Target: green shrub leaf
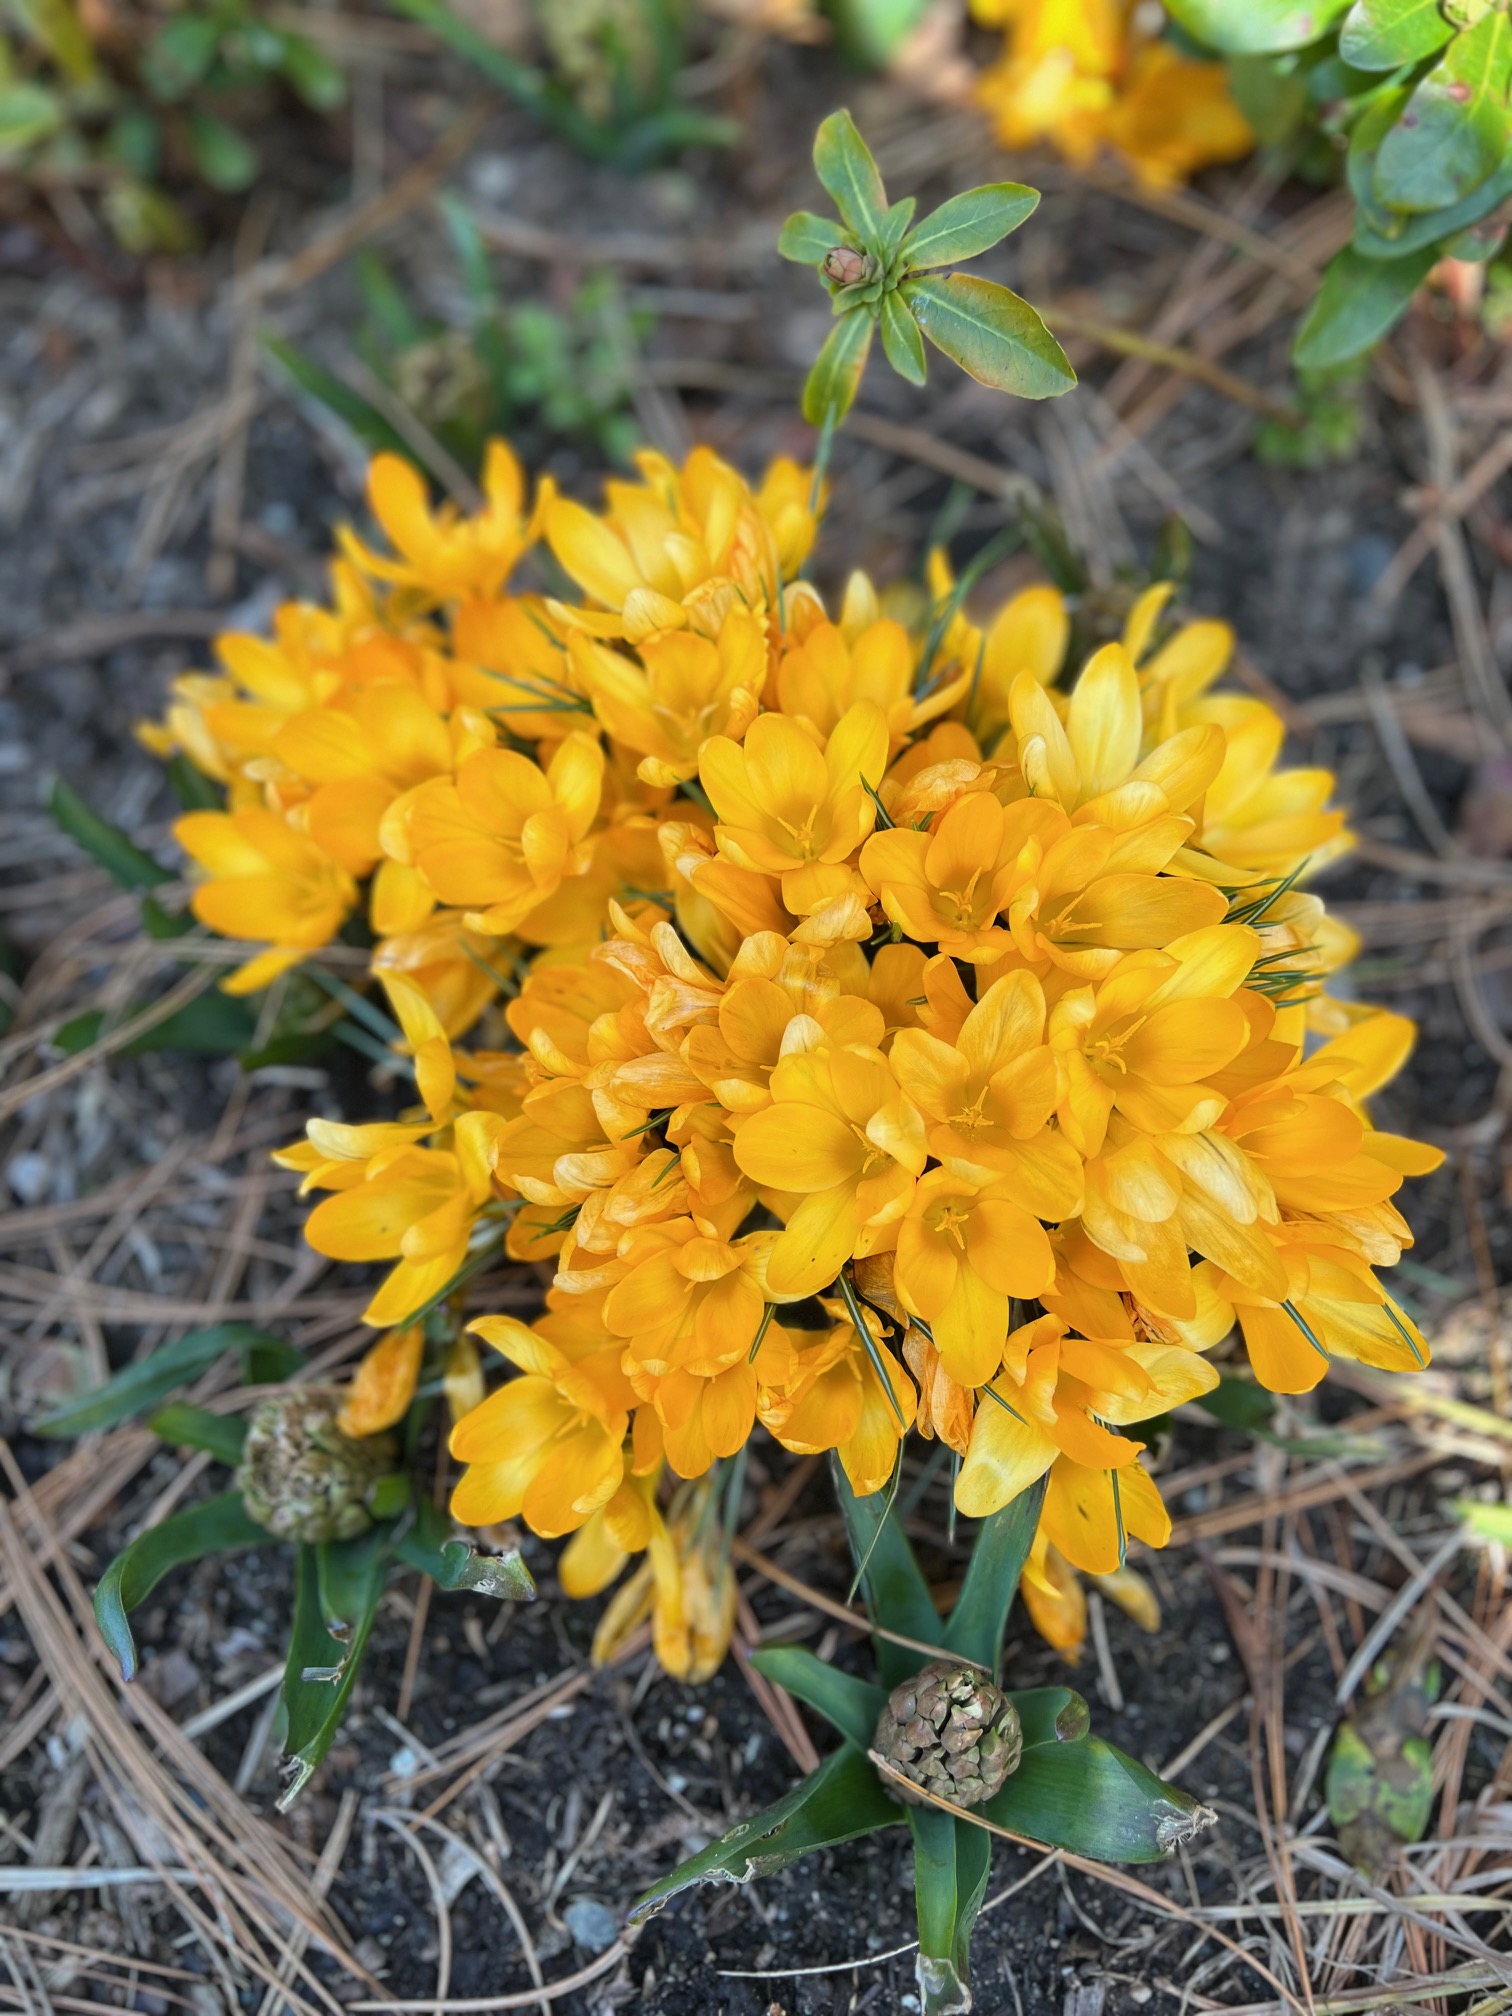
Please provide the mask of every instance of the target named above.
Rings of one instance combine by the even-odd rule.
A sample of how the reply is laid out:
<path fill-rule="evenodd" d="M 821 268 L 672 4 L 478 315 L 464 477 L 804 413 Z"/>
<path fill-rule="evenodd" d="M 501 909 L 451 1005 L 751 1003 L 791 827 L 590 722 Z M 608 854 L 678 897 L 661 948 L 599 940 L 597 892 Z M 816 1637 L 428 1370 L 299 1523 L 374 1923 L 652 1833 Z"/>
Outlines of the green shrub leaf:
<path fill-rule="evenodd" d="M 314 110 L 328 112 L 338 109 L 345 101 L 347 93 L 345 76 L 337 63 L 301 35 L 285 35 L 279 69 L 301 99 Z"/>
<path fill-rule="evenodd" d="M 884 351 L 890 365 L 907 382 L 921 386 L 926 382 L 927 364 L 921 334 L 911 311 L 897 291 L 886 293 L 881 304 L 880 324 Z"/>
<path fill-rule="evenodd" d="M 834 202 L 844 223 L 857 237 L 869 242 L 879 239 L 888 205 L 885 190 L 875 161 L 847 109 L 842 109 L 823 119 L 816 133 L 812 156 L 819 180 Z"/>
<path fill-rule="evenodd" d="M 630 1923 L 636 1926 L 662 1908 L 675 1895 L 696 1883 L 748 1881 L 754 1876 L 783 1867 L 805 1855 L 903 1821 L 903 1808 L 884 1792 L 877 1773 L 862 1752 L 847 1744 L 785 1797 L 734 1828 L 646 1891 L 629 1910 Z"/>
<path fill-rule="evenodd" d="M 259 159 L 255 148 L 229 124 L 197 106 L 190 113 L 188 127 L 190 145 L 197 171 L 210 187 L 223 193 L 240 193 L 251 185 L 258 173 Z"/>
<path fill-rule="evenodd" d="M 990 387 L 1035 400 L 1060 395 L 1076 385 L 1076 374 L 1036 310 L 1019 296 L 995 283 L 959 273 L 944 278 L 928 275 L 906 280 L 900 290 L 925 336 L 972 377 Z"/>
<path fill-rule="evenodd" d="M 1454 31 L 1438 0 L 1355 0 L 1340 29 L 1339 53 L 1343 60 L 1357 69 L 1369 71 L 1389 70 L 1420 61 L 1440 48 Z"/>
<path fill-rule="evenodd" d="M 777 248 L 780 256 L 795 263 L 819 267 L 844 234 L 835 219 L 822 217 L 812 212 L 801 211 L 791 214 L 785 221 L 779 235 Z"/>
<path fill-rule="evenodd" d="M 1341 364 L 1366 353 L 1398 320 L 1438 256 L 1433 246 L 1393 261 L 1368 260 L 1347 246 L 1330 261 L 1320 288 L 1301 325 L 1293 346 L 1293 361 L 1300 369 L 1322 369 Z"/>
<path fill-rule="evenodd" d="M 987 251 L 1020 226 L 1040 203 L 1039 191 L 1010 181 L 976 187 L 953 197 L 927 216 L 903 241 L 903 257 L 911 270 L 919 271 L 962 263 Z"/>
<path fill-rule="evenodd" d="M 171 1569 L 216 1553 L 268 1544 L 271 1536 L 247 1516 L 238 1493 L 228 1492 L 179 1511 L 137 1537 L 110 1563 L 95 1592 L 94 1609 L 99 1628 L 126 1681 L 132 1680 L 137 1670 L 136 1648 L 127 1620 Z"/>
<path fill-rule="evenodd" d="M 219 52 L 221 30 L 218 19 L 209 12 L 186 11 L 173 16 L 152 36 L 142 60 L 142 73 L 150 91 L 159 100 L 170 103 L 180 101 L 205 79 Z"/>
<path fill-rule="evenodd" d="M 0 156 L 16 155 L 34 146 L 58 130 L 63 122 L 64 110 L 60 97 L 41 85 L 22 80 L 0 83 Z"/>
<path fill-rule="evenodd" d="M 1184 30 L 1208 46 L 1227 54 L 1267 54 L 1302 48 L 1317 40 L 1349 4 L 1349 0 L 1168 0 L 1168 11 Z"/>
<path fill-rule="evenodd" d="M 1455 37 L 1441 61 L 1415 88 L 1401 118 L 1382 142 L 1375 167 L 1374 192 L 1379 204 L 1412 214 L 1439 210 L 1464 199 L 1483 184 L 1502 161 L 1508 142 L 1508 92 L 1512 79 L 1512 22 L 1499 10 L 1487 14 L 1475 28 Z"/>
<path fill-rule="evenodd" d="M 849 410 L 857 394 L 871 343 L 874 325 L 870 311 L 857 308 L 842 316 L 836 323 L 814 363 L 804 387 L 801 404 L 803 417 L 815 427 L 837 424 Z"/>

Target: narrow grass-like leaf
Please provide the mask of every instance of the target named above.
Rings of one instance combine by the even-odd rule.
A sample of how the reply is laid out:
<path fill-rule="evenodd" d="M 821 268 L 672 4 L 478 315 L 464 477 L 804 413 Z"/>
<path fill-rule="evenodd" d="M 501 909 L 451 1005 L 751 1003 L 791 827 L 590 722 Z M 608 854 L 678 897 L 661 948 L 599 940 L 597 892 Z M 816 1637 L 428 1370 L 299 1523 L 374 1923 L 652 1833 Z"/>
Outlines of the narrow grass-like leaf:
<path fill-rule="evenodd" d="M 953 197 L 923 219 L 902 243 L 902 256 L 910 269 L 917 272 L 966 262 L 992 248 L 1028 218 L 1040 202 L 1039 191 L 1009 181 L 976 187 Z"/>
<path fill-rule="evenodd" d="M 900 290 L 925 336 L 972 377 L 989 386 L 1031 400 L 1058 396 L 1074 387 L 1077 375 L 1035 308 L 1009 289 L 971 275 L 957 273 L 944 277 L 925 275 L 905 280 Z"/>
<path fill-rule="evenodd" d="M 991 1858 L 991 1837 L 985 1830 L 957 1820 L 937 1808 L 922 1805 L 909 1808 L 908 1818 L 914 1844 L 916 1912 L 920 1939 L 916 1970 L 922 2016 L 960 2016 L 971 2008 L 969 1954 L 971 1933 L 985 1893 Z"/>
<path fill-rule="evenodd" d="M 250 1324 L 229 1322 L 193 1331 L 127 1366 L 91 1392 L 57 1408 L 28 1425 L 32 1433 L 52 1437 L 77 1437 L 153 1411 L 174 1390 L 233 1350 L 247 1351 L 275 1343 Z"/>
<path fill-rule="evenodd" d="M 754 1876 L 779 1869 L 802 1856 L 903 1821 L 903 1808 L 884 1791 L 877 1773 L 862 1752 L 847 1744 L 785 1797 L 734 1828 L 651 1887 L 630 1907 L 630 1924 L 641 1924 L 681 1891 L 697 1883 L 746 1882 Z"/>
<path fill-rule="evenodd" d="M 162 1440 L 174 1446 L 190 1448 L 210 1454 L 222 1463 L 234 1468 L 240 1461 L 248 1424 L 243 1416 L 221 1414 L 185 1403 L 173 1403 L 150 1416 L 146 1426 Z"/>
<path fill-rule="evenodd" d="M 246 1001 L 214 991 L 197 996 L 121 1045 L 118 1055 L 141 1055 L 177 1052 L 191 1055 L 233 1057 L 245 1049 L 255 1033 L 256 1019 Z M 53 1045 L 65 1055 L 75 1055 L 97 1042 L 108 1027 L 102 1011 L 92 1009 L 62 1025 L 54 1034 Z"/>
<path fill-rule="evenodd" d="M 1046 1486 L 1042 1479 L 983 1522 L 976 1534 L 964 1583 L 946 1629 L 944 1644 L 965 1659 L 999 1675 L 1003 1637 L 1009 1612 L 1035 1533 Z"/>
<path fill-rule="evenodd" d="M 394 428 L 359 394 L 291 343 L 266 333 L 262 339 L 264 348 L 284 369 L 297 386 L 341 420 L 371 452 L 413 453 Z"/>
<path fill-rule="evenodd" d="M 876 162 L 847 109 L 840 109 L 823 120 L 816 133 L 812 155 L 816 173 L 850 231 L 868 242 L 880 237 L 888 201 Z"/>
<path fill-rule="evenodd" d="M 122 888 L 151 889 L 174 879 L 173 873 L 132 842 L 121 829 L 96 813 L 72 787 L 60 778 L 54 783 L 48 806 L 57 825 L 103 868 Z"/>
<path fill-rule="evenodd" d="M 755 1669 L 824 1716 L 847 1739 L 865 1751 L 874 1743 L 878 1719 L 888 1699 L 885 1690 L 832 1667 L 801 1646 L 774 1645 L 759 1648 L 749 1656 Z"/>
<path fill-rule="evenodd" d="M 303 1545 L 298 1550 L 294 1623 L 283 1685 L 289 1779 L 276 1803 L 279 1811 L 287 1811 L 324 1758 L 339 1729 L 382 1592 L 385 1568 L 385 1534 L 376 1530 L 356 1540 L 319 1547 Z M 337 1624 L 340 1636 L 328 1627 Z"/>
<path fill-rule="evenodd" d="M 271 1536 L 247 1516 L 238 1493 L 229 1492 L 179 1511 L 137 1537 L 111 1562 L 96 1589 L 93 1606 L 100 1631 L 128 1682 L 137 1672 L 136 1647 L 127 1621 L 129 1613 L 140 1605 L 171 1569 L 216 1553 L 268 1544 Z"/>
<path fill-rule="evenodd" d="M 928 1645 L 943 1645 L 943 1625 L 898 1518 L 886 1510 L 882 1492 L 860 1499 L 852 1491 L 839 1462 L 832 1462 L 832 1477 L 854 1557 L 866 1566 L 862 1577 L 868 1611 L 873 1623 Z M 925 1663 L 928 1655 L 880 1638 L 875 1641 L 879 1671 L 884 1687 L 890 1689 Z"/>

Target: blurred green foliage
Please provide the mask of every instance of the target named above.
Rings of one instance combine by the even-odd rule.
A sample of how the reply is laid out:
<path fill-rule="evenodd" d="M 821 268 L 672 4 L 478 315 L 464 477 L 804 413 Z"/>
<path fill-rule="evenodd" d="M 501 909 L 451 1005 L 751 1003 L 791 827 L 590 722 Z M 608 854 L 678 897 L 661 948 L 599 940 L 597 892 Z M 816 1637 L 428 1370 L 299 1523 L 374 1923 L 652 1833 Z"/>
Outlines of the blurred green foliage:
<path fill-rule="evenodd" d="M 1512 0 L 1242 0 L 1168 0 L 1170 11 L 1187 34 L 1231 59 L 1236 95 L 1263 141 L 1293 146 L 1305 167 L 1330 148 L 1339 157 L 1357 209 L 1352 240 L 1333 260 L 1295 338 L 1294 357 L 1302 368 L 1323 372 L 1362 356 L 1397 322 L 1429 270 L 1444 257 L 1486 263 L 1502 252 L 1512 206 Z"/>
<path fill-rule="evenodd" d="M 197 241 L 194 222 L 168 188 L 194 181 L 219 192 L 236 194 L 252 185 L 262 164 L 236 119 L 269 86 L 285 87 L 312 110 L 328 114 L 343 103 L 347 89 L 342 71 L 314 41 L 270 20 L 252 0 L 198 0 L 126 14 L 98 0 L 0 0 L 0 175 L 21 174 L 36 188 L 71 188 L 97 194 L 101 211 L 120 245 L 133 254 L 186 251 Z"/>
<path fill-rule="evenodd" d="M 561 310 L 534 298 L 506 306 L 497 290 L 486 246 L 470 213 L 458 199 L 447 195 L 439 200 L 458 264 L 466 313 L 460 326 L 420 314 L 391 268 L 371 249 L 359 255 L 356 271 L 365 309 L 354 347 L 373 376 L 470 474 L 479 472 L 488 440 L 505 434 L 532 455 L 562 437 L 594 448 L 611 461 L 627 465 L 640 433 L 628 407 L 637 353 L 655 319 L 627 308 L 612 274 L 591 275 Z M 373 451 L 414 452 L 380 402 L 369 399 L 291 343 L 269 337 L 266 346 L 302 388 L 331 410 Z"/>

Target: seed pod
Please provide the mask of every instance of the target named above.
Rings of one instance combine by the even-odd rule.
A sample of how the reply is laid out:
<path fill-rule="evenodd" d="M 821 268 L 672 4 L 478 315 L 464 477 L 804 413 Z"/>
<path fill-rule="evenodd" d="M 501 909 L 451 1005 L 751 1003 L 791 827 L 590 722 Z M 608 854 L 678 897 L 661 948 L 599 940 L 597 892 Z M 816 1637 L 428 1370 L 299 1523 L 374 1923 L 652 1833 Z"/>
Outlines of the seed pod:
<path fill-rule="evenodd" d="M 1022 1733 L 1016 1707 L 980 1668 L 945 1660 L 933 1662 L 893 1690 L 878 1722 L 873 1746 L 885 1760 L 919 1787 L 958 1806 L 974 1806 L 992 1797 L 1021 1760 Z M 897 1780 L 884 1780 L 888 1790 L 906 1803 L 919 1803 Z"/>
<path fill-rule="evenodd" d="M 235 1479 L 249 1517 L 279 1538 L 312 1543 L 351 1539 L 366 1531 L 372 1522 L 368 1503 L 374 1485 L 392 1470 L 396 1455 L 393 1439 L 384 1433 L 353 1440 L 336 1428 L 336 1417 L 344 1396 L 334 1388 L 303 1388 L 262 1401 L 252 1415 Z"/>

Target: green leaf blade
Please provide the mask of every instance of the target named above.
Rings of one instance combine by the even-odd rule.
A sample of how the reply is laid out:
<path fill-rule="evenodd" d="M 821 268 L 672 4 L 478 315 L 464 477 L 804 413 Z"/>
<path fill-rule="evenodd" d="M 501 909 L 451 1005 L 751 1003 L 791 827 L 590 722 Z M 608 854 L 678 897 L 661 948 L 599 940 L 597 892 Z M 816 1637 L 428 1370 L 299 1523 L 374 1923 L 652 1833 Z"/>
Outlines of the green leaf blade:
<path fill-rule="evenodd" d="M 925 385 L 927 377 L 927 365 L 921 333 L 912 312 L 897 292 L 893 291 L 884 296 L 881 308 L 880 325 L 884 352 L 893 370 L 906 381 L 917 386 Z"/>
<path fill-rule="evenodd" d="M 1370 260 L 1347 246 L 1330 261 L 1320 288 L 1299 329 L 1293 345 L 1293 361 L 1301 369 L 1326 369 L 1364 355 L 1400 318 L 1438 256 L 1433 246 L 1392 261 Z"/>
<path fill-rule="evenodd" d="M 873 1745 L 879 1717 L 887 1703 L 886 1691 L 826 1664 L 804 1647 L 775 1645 L 757 1649 L 749 1656 L 756 1670 L 822 1715 L 849 1741 L 864 1751 Z"/>
<path fill-rule="evenodd" d="M 377 1529 L 355 1540 L 318 1547 L 301 1544 L 297 1556 L 295 1616 L 282 1689 L 286 1723 L 286 1758 L 292 1767 L 289 1781 L 275 1804 L 285 1813 L 312 1777 L 337 1735 L 375 1617 L 384 1582 L 386 1535 Z M 343 1627 L 339 1637 L 328 1628 L 334 1623 Z"/>
<path fill-rule="evenodd" d="M 629 1910 L 631 1926 L 640 1925 L 680 1892 L 697 1883 L 724 1882 L 744 1883 L 759 1874 L 783 1867 L 802 1856 L 902 1822 L 903 1810 L 883 1789 L 876 1771 L 859 1750 L 847 1744 L 785 1797 L 734 1828 L 647 1890 Z"/>
<path fill-rule="evenodd" d="M 1048 1847 L 1059 1847 L 1110 1863 L 1140 1863 L 1161 1860 L 1180 1842 L 1189 1839 L 1212 1823 L 1212 1814 L 1183 1792 L 1162 1782 L 1143 1766 L 1099 1738 L 1089 1735 L 1078 1740 L 1026 1749 L 1017 1770 L 980 1810 L 996 1823 Z"/>
<path fill-rule="evenodd" d="M 909 269 L 916 272 L 961 263 L 985 253 L 1022 224 L 1031 215 L 1041 199 L 1039 191 L 1009 181 L 975 187 L 952 198 L 928 215 L 903 241 L 902 256 Z"/>
<path fill-rule="evenodd" d="M 839 318 L 810 370 L 802 396 L 802 416 L 814 427 L 839 424 L 855 400 L 871 345 L 874 324 L 869 310 L 856 309 Z"/>
<path fill-rule="evenodd" d="M 812 158 L 817 175 L 849 229 L 864 241 L 873 241 L 880 237 L 888 205 L 884 187 L 877 165 L 848 110 L 841 109 L 828 116 L 817 128 Z"/>
<path fill-rule="evenodd" d="M 109 1565 L 95 1590 L 94 1607 L 97 1624 L 126 1681 L 132 1680 L 138 1668 L 135 1643 L 127 1619 L 171 1570 L 213 1554 L 269 1544 L 271 1536 L 247 1516 L 238 1493 L 230 1491 L 179 1511 L 138 1536 Z"/>
<path fill-rule="evenodd" d="M 800 211 L 791 214 L 785 221 L 780 232 L 777 248 L 780 257 L 795 263 L 820 267 L 830 251 L 843 241 L 845 232 L 836 219 L 828 219 L 811 212 Z"/>
<path fill-rule="evenodd" d="M 211 1455 L 224 1464 L 234 1468 L 240 1461 L 247 1430 L 246 1418 L 234 1415 L 224 1415 L 184 1403 L 173 1403 L 149 1417 L 147 1427 L 163 1441 L 177 1447 L 191 1448 Z"/>
<path fill-rule="evenodd" d="M 904 281 L 900 290 L 925 336 L 979 383 L 1025 398 L 1038 399 L 1059 396 L 1076 385 L 1076 373 L 1034 307 L 1008 289 L 963 273 L 942 278 L 926 275 Z"/>
<path fill-rule="evenodd" d="M 1034 1537 L 1047 1484 L 1043 1479 L 982 1523 L 976 1534 L 964 1583 L 948 1623 L 944 1641 L 951 1651 L 999 1676 L 1005 1625 Z"/>
<path fill-rule="evenodd" d="M 72 787 L 61 779 L 55 781 L 48 805 L 56 824 L 121 886 L 130 889 L 151 889 L 173 880 L 173 874 L 127 838 L 120 829 L 96 813 Z"/>
<path fill-rule="evenodd" d="M 833 1462 L 832 1477 L 854 1557 L 859 1567 L 871 1622 L 927 1646 L 944 1646 L 943 1626 L 925 1580 L 895 1513 L 888 1509 L 883 1491 L 859 1499 L 853 1492 L 838 1462 Z M 929 1654 L 879 1638 L 875 1642 L 880 1679 L 889 1690 L 924 1665 Z"/>
<path fill-rule="evenodd" d="M 1440 48 L 1454 31 L 1438 0 L 1355 0 L 1340 29 L 1339 53 L 1343 61 L 1360 70 L 1384 71 L 1420 61 Z"/>
<path fill-rule="evenodd" d="M 1273 54 L 1305 47 L 1320 38 L 1349 4 L 1349 0 L 1168 0 L 1167 11 L 1195 39 L 1225 54 Z"/>
<path fill-rule="evenodd" d="M 1476 190 L 1500 166 L 1508 144 L 1508 93 L 1512 80 L 1512 23 L 1500 10 L 1487 13 L 1475 28 L 1454 37 L 1440 63 L 1417 85 L 1398 123 L 1383 139 L 1375 166 L 1374 195 L 1381 205 L 1411 214 L 1438 210 L 1459 202 Z"/>
<path fill-rule="evenodd" d="M 275 1343 L 250 1324 L 229 1322 L 193 1331 L 124 1368 L 91 1392 L 52 1411 L 29 1424 L 31 1433 L 48 1437 L 73 1438 L 113 1426 L 152 1411 L 177 1388 L 204 1371 L 233 1349 L 248 1353 Z"/>

